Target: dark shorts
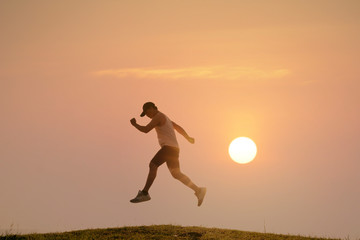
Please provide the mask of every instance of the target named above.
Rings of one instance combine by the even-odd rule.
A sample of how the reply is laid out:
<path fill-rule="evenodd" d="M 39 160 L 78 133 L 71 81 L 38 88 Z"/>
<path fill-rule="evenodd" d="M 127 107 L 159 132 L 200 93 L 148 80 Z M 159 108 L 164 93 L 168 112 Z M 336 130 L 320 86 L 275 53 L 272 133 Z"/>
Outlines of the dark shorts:
<path fill-rule="evenodd" d="M 163 146 L 156 154 L 151 161 L 151 163 L 156 164 L 154 165 L 160 166 L 164 163 L 166 162 L 169 169 L 180 168 L 179 163 L 179 149 L 175 147 L 165 146 Z"/>

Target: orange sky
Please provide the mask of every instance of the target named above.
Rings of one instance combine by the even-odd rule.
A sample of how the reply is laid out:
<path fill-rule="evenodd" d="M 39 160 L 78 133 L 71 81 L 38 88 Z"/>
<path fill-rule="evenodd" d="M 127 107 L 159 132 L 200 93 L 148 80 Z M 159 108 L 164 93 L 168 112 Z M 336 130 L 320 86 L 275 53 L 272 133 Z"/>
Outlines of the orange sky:
<path fill-rule="evenodd" d="M 65 1 L 53 2 L 35 0 L 30 2 L 0 1 L 0 133 L 0 187 L 1 191 L 0 230 L 8 229 L 12 223 L 19 232 L 42 232 L 104 227 L 157 224 L 199 225 L 263 232 L 265 223 L 267 232 L 339 237 L 359 237 L 360 193 L 359 188 L 360 148 L 358 139 L 360 134 L 359 62 L 360 48 L 360 2 L 327 0 L 307 1 L 214 1 Z M 144 184 L 149 161 L 159 148 L 155 133 L 144 135 L 130 125 L 129 120 L 135 116 L 140 124 L 146 124 L 149 120 L 139 118 L 142 103 L 153 100 L 160 109 L 197 140 L 192 146 L 179 136 L 181 169 L 196 183 L 208 187 L 208 194 L 202 207 L 198 209 L 193 193 L 174 180 L 165 167 L 160 168 L 151 192 L 152 201 L 134 206 L 128 202 Z M 258 145 L 258 155 L 249 165 L 239 165 L 230 160 L 227 150 L 231 140 L 240 136 L 251 137 Z"/>

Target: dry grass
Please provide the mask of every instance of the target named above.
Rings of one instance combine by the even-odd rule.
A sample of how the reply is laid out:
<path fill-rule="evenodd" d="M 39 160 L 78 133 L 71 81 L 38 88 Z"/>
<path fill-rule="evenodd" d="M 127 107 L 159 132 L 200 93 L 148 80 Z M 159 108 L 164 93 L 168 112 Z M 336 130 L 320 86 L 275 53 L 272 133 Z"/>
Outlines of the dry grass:
<path fill-rule="evenodd" d="M 37 234 L 22 235 L 10 234 L 0 237 L 0 240 L 8 240 L 12 239 L 23 240 L 100 240 L 131 239 L 138 240 L 142 239 L 147 240 L 153 239 L 164 240 L 190 239 L 195 240 L 208 240 L 212 239 L 231 240 L 280 240 L 290 239 L 297 240 L 305 240 L 328 239 L 326 238 L 321 238 L 285 235 L 249 232 L 234 230 L 199 227 L 186 227 L 170 225 L 154 225 L 152 226 L 126 227 L 119 228 L 99 229 L 93 229 L 59 233 Z"/>

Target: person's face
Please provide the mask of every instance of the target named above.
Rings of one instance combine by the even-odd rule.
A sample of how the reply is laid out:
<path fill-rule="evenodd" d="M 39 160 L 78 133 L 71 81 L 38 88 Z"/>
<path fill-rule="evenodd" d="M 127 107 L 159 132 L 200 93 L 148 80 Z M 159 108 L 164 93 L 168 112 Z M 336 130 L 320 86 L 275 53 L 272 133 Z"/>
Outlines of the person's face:
<path fill-rule="evenodd" d="M 154 117 L 157 111 L 155 110 L 157 109 L 150 107 L 152 108 L 147 109 L 145 113 L 147 117 L 152 118 Z"/>

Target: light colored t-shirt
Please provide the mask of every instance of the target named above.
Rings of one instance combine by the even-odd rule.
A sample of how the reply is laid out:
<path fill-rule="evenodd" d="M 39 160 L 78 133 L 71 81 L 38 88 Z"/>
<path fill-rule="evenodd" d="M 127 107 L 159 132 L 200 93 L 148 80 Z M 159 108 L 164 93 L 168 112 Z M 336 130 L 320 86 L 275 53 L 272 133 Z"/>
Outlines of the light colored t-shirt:
<path fill-rule="evenodd" d="M 165 118 L 166 119 L 165 123 L 161 126 L 156 126 L 155 129 L 157 133 L 158 140 L 161 147 L 165 146 L 169 146 L 179 148 L 174 128 L 171 120 L 164 114 L 160 112 L 157 114 L 162 114 Z"/>

